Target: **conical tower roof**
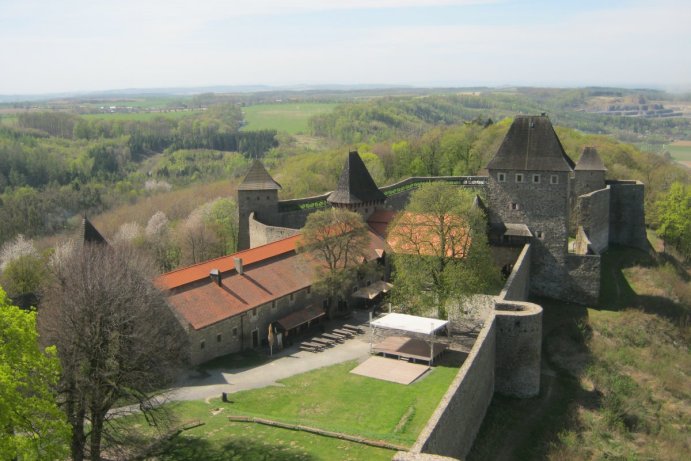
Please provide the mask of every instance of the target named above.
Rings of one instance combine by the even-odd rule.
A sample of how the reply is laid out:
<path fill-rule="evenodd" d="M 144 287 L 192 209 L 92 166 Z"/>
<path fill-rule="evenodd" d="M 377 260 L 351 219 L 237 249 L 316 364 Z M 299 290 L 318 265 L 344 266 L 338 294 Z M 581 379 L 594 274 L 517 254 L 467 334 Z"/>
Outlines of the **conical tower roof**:
<path fill-rule="evenodd" d="M 273 179 L 259 160 L 254 160 L 254 161 L 249 170 L 242 183 L 238 186 L 238 190 L 279 190 L 283 187 Z"/>
<path fill-rule="evenodd" d="M 511 126 L 496 154 L 487 166 L 488 169 L 525 170 L 563 172 L 572 171 L 575 165 L 565 152 L 556 134 L 548 117 L 543 116 L 517 116 Z"/>
<path fill-rule="evenodd" d="M 384 201 L 386 197 L 379 189 L 372 178 L 357 151 L 351 151 L 348 156 L 343 169 L 336 189 L 331 193 L 327 199 L 328 202 L 336 204 L 356 204 L 373 201 Z"/>
<path fill-rule="evenodd" d="M 107 244 L 106 239 L 102 235 L 95 227 L 85 215 L 80 226 L 79 239 L 83 245 L 88 243 L 95 244 Z"/>
<path fill-rule="evenodd" d="M 586 171 L 608 171 L 601 159 L 595 147 L 589 146 L 584 148 L 583 152 L 579 160 L 576 165 L 575 170 Z"/>

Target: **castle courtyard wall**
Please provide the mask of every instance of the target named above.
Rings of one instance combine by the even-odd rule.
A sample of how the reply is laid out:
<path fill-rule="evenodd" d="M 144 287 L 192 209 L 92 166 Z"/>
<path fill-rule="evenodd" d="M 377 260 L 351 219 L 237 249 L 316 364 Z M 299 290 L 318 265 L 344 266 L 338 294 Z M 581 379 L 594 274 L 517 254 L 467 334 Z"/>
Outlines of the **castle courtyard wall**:
<path fill-rule="evenodd" d="M 567 298 L 572 302 L 584 305 L 593 305 L 597 304 L 600 292 L 601 274 L 601 259 L 600 255 L 585 255 L 569 254 L 567 260 L 567 269 L 569 277 L 568 284 Z"/>
<path fill-rule="evenodd" d="M 268 225 L 260 222 L 255 218 L 254 213 L 251 213 L 249 217 L 249 226 L 250 248 L 254 248 L 263 245 L 285 238 L 292 236 L 299 233 L 299 229 Z"/>
<path fill-rule="evenodd" d="M 577 197 L 576 214 L 578 224 L 582 226 L 590 241 L 593 251 L 600 254 L 607 250 L 609 244 L 610 220 L 610 187 L 608 187 Z"/>

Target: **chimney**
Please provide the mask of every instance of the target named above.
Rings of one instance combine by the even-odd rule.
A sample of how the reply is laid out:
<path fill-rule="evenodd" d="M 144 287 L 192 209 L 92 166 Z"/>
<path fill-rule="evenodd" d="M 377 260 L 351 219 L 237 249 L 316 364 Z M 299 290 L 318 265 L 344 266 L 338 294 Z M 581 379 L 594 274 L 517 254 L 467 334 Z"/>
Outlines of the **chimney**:
<path fill-rule="evenodd" d="M 218 286 L 221 286 L 221 274 L 219 270 L 220 269 L 212 269 L 210 272 L 210 279 L 215 282 L 216 282 Z"/>
<path fill-rule="evenodd" d="M 234 260 L 234 265 L 236 270 L 239 275 L 241 275 L 244 273 L 243 262 L 242 258 L 233 258 Z"/>

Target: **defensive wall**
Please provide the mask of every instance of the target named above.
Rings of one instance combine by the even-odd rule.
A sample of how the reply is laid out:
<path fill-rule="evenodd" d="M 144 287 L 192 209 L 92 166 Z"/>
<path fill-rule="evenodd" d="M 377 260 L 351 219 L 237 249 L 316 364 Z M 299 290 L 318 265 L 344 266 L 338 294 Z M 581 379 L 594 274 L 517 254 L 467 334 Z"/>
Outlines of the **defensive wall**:
<path fill-rule="evenodd" d="M 542 327 L 542 307 L 525 301 L 529 290 L 530 280 L 531 246 L 525 245 L 503 290 L 495 300 L 495 308 L 488 316 L 474 344 L 459 371 L 414 445 L 408 452 L 398 452 L 393 459 L 400 461 L 428 461 L 464 458 L 470 450 L 495 392 L 515 397 L 529 397 L 537 395 L 540 385 L 540 370 Z"/>
<path fill-rule="evenodd" d="M 295 234 L 299 233 L 299 229 L 284 227 L 267 225 L 255 219 L 254 213 L 251 213 L 249 217 L 249 226 L 250 248 L 252 248 L 295 235 Z"/>
<path fill-rule="evenodd" d="M 611 188 L 608 186 L 603 189 L 579 196 L 577 200 L 575 221 L 582 227 L 590 242 L 590 249 L 592 253 L 601 254 L 608 248 L 610 232 L 610 196 Z"/>
<path fill-rule="evenodd" d="M 644 198 L 644 184 L 638 181 L 618 180 L 609 180 L 605 182 L 611 188 L 610 211 L 609 221 L 610 225 L 609 234 L 609 242 L 611 243 L 635 247 L 644 250 L 648 249 L 648 244 L 645 227 Z"/>

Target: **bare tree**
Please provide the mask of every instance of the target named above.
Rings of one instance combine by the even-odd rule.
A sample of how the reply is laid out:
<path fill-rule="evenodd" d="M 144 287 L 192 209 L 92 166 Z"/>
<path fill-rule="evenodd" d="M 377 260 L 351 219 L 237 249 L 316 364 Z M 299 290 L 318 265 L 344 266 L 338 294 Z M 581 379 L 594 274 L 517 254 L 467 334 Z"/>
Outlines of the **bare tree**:
<path fill-rule="evenodd" d="M 117 251 L 107 246 L 86 244 L 82 249 L 73 252 L 59 264 L 54 265 L 55 277 L 47 291 L 39 313 L 39 325 L 42 341 L 56 346 L 62 367 L 61 392 L 66 414 L 72 429 L 71 448 L 73 460 L 80 461 L 88 456 L 92 460 L 100 460 L 103 440 L 115 440 L 117 434 L 110 422 L 109 410 L 125 402 L 137 401 L 145 414 L 152 412 L 158 392 L 174 378 L 185 360 L 186 338 L 181 326 L 168 307 L 163 294 L 151 284 L 150 277 L 154 273 L 149 264 L 130 248 L 125 247 Z"/>

